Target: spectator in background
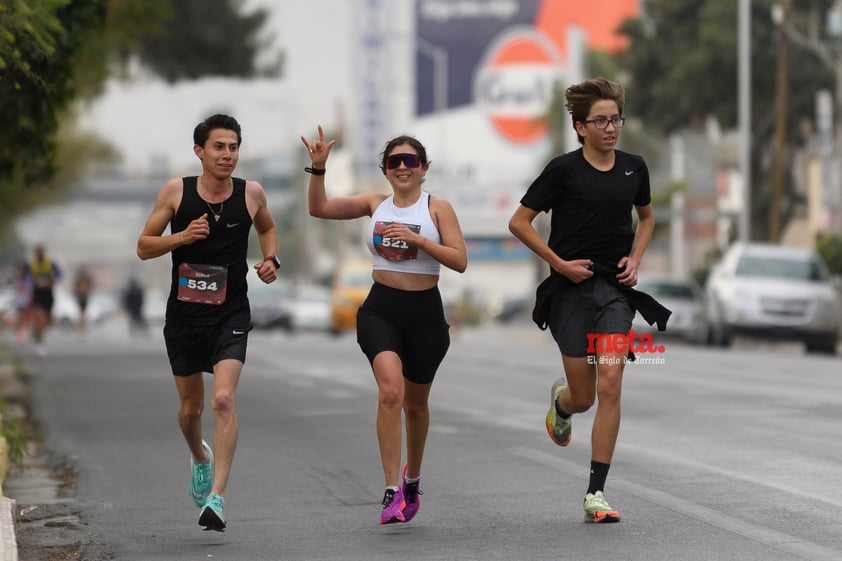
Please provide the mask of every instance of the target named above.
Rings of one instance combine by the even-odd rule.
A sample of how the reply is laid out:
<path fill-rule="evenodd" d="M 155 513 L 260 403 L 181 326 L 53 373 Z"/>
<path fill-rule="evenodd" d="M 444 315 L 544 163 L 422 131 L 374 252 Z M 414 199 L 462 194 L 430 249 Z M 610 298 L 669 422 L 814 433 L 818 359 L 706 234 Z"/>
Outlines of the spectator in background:
<path fill-rule="evenodd" d="M 27 339 L 27 329 L 29 326 L 30 309 L 32 301 L 32 286 L 31 281 L 27 273 L 28 268 L 26 262 L 22 262 L 17 265 L 14 283 L 14 296 L 16 339 L 17 343 L 22 345 L 26 343 Z"/>
<path fill-rule="evenodd" d="M 132 336 L 143 335 L 147 335 L 147 324 L 143 313 L 144 301 L 145 296 L 143 287 L 136 277 L 131 277 L 128 282 L 123 294 L 122 303 L 129 320 L 129 331 Z"/>
<path fill-rule="evenodd" d="M 91 275 L 85 266 L 80 266 L 77 270 L 73 288 L 74 297 L 79 309 L 79 316 L 77 322 L 77 329 L 84 330 L 86 326 L 86 318 L 87 310 L 90 294 L 93 288 L 93 280 Z"/>
<path fill-rule="evenodd" d="M 30 310 L 30 315 L 36 347 L 36 354 L 40 357 L 46 356 L 45 335 L 47 329 L 53 323 L 52 312 L 54 301 L 54 285 L 61 280 L 62 274 L 60 268 L 46 254 L 44 246 L 39 244 L 35 247 L 33 257 L 28 263 L 26 276 L 32 287 L 32 304 Z"/>

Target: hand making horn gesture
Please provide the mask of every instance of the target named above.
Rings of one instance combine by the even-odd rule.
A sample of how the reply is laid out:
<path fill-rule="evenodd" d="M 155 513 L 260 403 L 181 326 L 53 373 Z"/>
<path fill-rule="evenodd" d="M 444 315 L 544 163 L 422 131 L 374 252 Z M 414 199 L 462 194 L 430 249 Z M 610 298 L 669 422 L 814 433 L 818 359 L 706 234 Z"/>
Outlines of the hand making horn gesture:
<path fill-rule="evenodd" d="M 308 141 L 304 136 L 300 136 L 303 143 L 307 148 L 312 164 L 314 168 L 324 168 L 330 151 L 336 142 L 336 140 L 332 140 L 326 143 L 324 132 L 320 124 L 317 126 L 319 138 L 318 141 Z"/>

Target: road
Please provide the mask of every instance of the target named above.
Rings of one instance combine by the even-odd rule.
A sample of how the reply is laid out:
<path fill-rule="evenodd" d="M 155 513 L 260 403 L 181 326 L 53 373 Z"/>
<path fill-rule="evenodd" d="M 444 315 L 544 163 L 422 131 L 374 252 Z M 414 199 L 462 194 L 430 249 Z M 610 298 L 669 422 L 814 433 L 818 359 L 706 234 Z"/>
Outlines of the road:
<path fill-rule="evenodd" d="M 605 494 L 624 519 L 617 525 L 588 525 L 582 521 L 581 503 L 587 483 L 591 413 L 575 416 L 572 445 L 564 449 L 552 445 L 543 428 L 550 386 L 561 370 L 558 354 L 548 334 L 528 325 L 483 328 L 458 332 L 432 392 L 432 426 L 423 472 L 421 512 L 409 525 L 378 525 L 382 480 L 374 431 L 375 387 L 367 364 L 351 335 L 336 338 L 317 333 L 253 332 L 238 398 L 240 441 L 226 498 L 227 532 L 203 532 L 196 524 L 198 512 L 187 495 L 188 456 L 176 423 L 177 402 L 158 329 L 146 340 L 130 341 L 122 322 L 94 327 L 86 334 L 52 332 L 49 357 L 41 360 L 22 354 L 32 378 L 33 408 L 48 446 L 72 456 L 78 470 L 76 493 L 93 539 L 120 560 L 452 560 L 545 560 L 574 559 L 660 560 L 825 561 L 842 559 L 842 450 L 837 441 L 842 422 L 842 371 L 840 357 L 807 356 L 795 347 L 754 346 L 722 351 L 665 342 L 662 364 L 628 365 L 624 385 L 623 424 Z M 209 434 L 213 416 L 205 414 Z"/>

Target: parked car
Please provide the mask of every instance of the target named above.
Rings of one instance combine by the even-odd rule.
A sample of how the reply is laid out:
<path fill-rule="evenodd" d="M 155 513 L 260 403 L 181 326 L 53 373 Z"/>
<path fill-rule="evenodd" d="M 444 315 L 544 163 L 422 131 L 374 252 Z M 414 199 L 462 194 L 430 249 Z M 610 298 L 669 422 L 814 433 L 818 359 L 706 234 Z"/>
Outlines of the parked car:
<path fill-rule="evenodd" d="M 764 244 L 734 244 L 713 268 L 706 284 L 707 316 L 711 326 L 711 342 L 717 345 L 728 346 L 734 335 L 802 340 L 808 352 L 835 353 L 840 333 L 840 320 L 842 307 L 839 291 L 820 256 L 812 250 Z"/>
<path fill-rule="evenodd" d="M 11 326 L 15 324 L 16 310 L 14 289 L 10 288 L 2 288 L 0 291 L 0 316 L 2 316 L 4 324 Z"/>
<path fill-rule="evenodd" d="M 289 301 L 292 325 L 295 330 L 329 332 L 331 325 L 331 291 L 329 287 L 313 284 L 298 284 L 295 288 L 294 292 Z"/>
<path fill-rule="evenodd" d="M 256 329 L 282 329 L 288 331 L 293 331 L 292 314 L 290 309 L 289 300 L 291 292 L 291 287 L 288 281 L 280 278 L 272 283 L 267 284 L 260 280 L 252 268 L 247 275 L 248 289 L 248 295 L 251 312 L 252 325 Z"/>
<path fill-rule="evenodd" d="M 492 303 L 489 307 L 489 316 L 495 321 L 502 323 L 509 323 L 521 320 L 525 321 L 530 319 L 532 301 L 529 299 L 534 296 L 530 293 L 529 297 L 516 297 L 512 296 L 503 298 Z"/>
<path fill-rule="evenodd" d="M 331 324 L 330 331 L 335 334 L 355 329 L 357 311 L 366 298 L 373 282 L 372 278 L 371 261 L 347 261 L 339 267 L 335 275 L 332 289 L 331 310 Z"/>
<path fill-rule="evenodd" d="M 168 292 L 156 289 L 145 291 L 142 312 L 142 316 L 145 321 L 156 325 L 164 323 L 166 318 L 166 311 Z"/>
<path fill-rule="evenodd" d="M 659 336 L 675 337 L 696 344 L 704 344 L 708 338 L 708 324 L 706 316 L 704 294 L 702 289 L 697 282 L 691 279 L 683 279 L 665 276 L 640 277 L 636 289 L 649 294 L 666 307 L 672 311 L 665 332 L 657 332 L 657 325 L 650 326 L 638 312 L 633 319 L 632 328 L 636 333 L 651 333 Z"/>

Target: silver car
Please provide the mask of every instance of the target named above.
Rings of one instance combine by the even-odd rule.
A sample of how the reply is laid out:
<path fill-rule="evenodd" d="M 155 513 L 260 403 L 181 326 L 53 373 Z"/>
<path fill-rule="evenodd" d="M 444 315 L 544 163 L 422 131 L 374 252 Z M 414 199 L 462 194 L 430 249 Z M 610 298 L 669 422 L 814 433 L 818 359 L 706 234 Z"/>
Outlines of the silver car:
<path fill-rule="evenodd" d="M 666 331 L 662 333 L 658 332 L 656 326 L 650 326 L 638 312 L 633 319 L 632 328 L 636 333 L 652 333 L 656 340 L 660 336 L 671 337 L 676 337 L 693 344 L 704 344 L 708 337 L 708 330 L 703 291 L 696 281 L 688 278 L 683 279 L 666 276 L 642 276 L 635 288 L 652 296 L 660 303 L 672 311 L 668 322 Z"/>
<path fill-rule="evenodd" d="M 840 333 L 840 321 L 842 310 L 839 291 L 820 256 L 812 250 L 765 244 L 738 244 L 731 247 L 712 269 L 705 288 L 708 320 L 711 328 L 711 343 L 723 346 L 730 345 L 733 335 L 742 335 L 781 339 L 803 340 L 808 352 L 835 354 Z"/>

